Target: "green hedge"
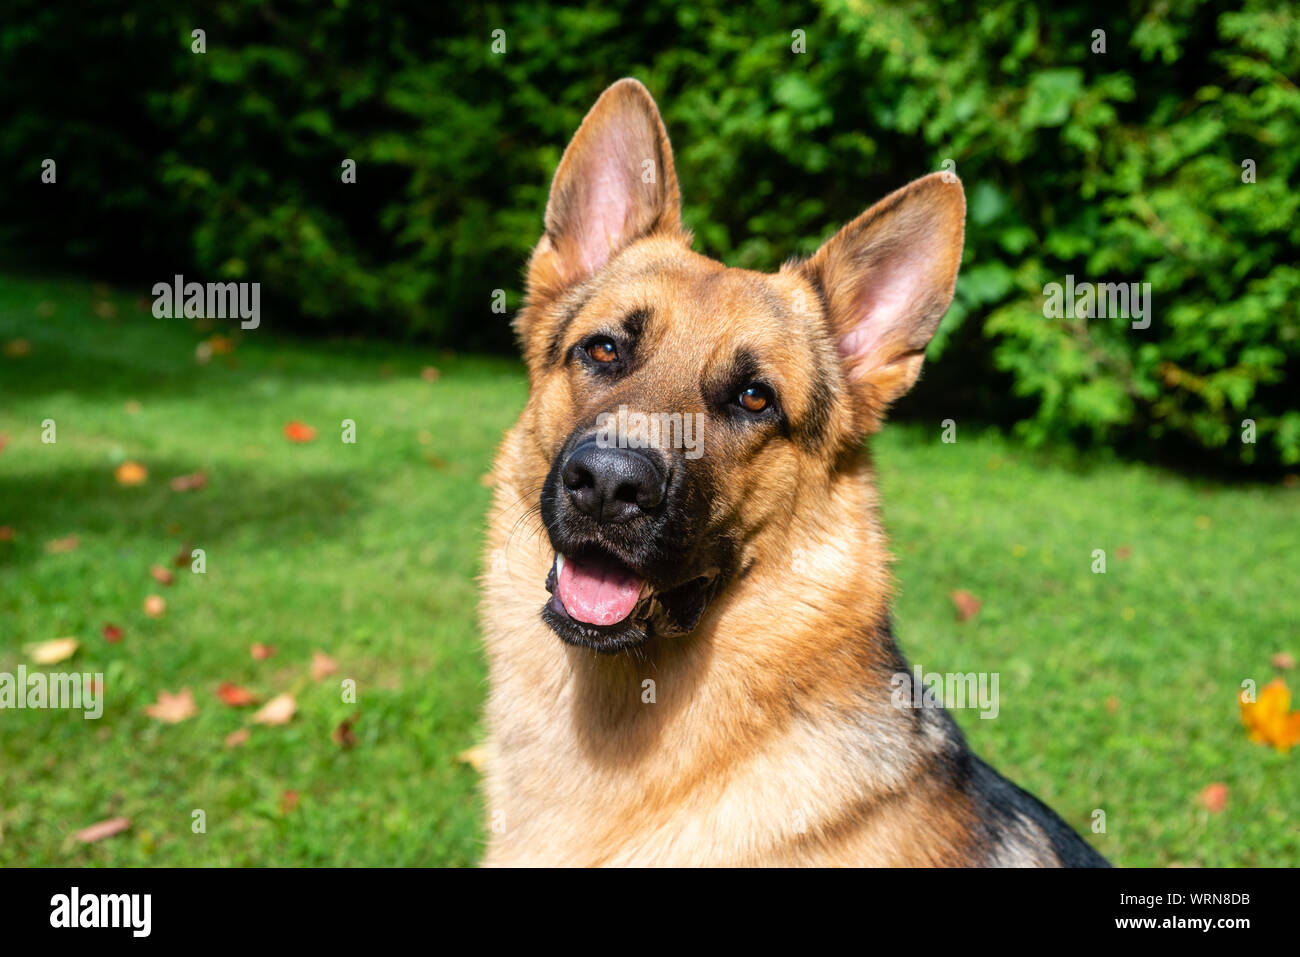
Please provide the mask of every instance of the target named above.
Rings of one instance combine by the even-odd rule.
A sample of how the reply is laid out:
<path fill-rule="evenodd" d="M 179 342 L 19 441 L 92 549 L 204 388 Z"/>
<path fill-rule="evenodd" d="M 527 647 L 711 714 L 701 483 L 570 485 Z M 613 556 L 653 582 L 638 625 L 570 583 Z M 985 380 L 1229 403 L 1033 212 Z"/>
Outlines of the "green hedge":
<path fill-rule="evenodd" d="M 191 15 L 168 3 L 133 4 L 134 12 L 71 16 L 42 1 L 12 0 L 0 29 L 0 157 L 7 174 L 0 200 L 0 236 L 28 252 L 154 282 L 179 271 L 260 281 L 267 296 L 316 329 L 414 336 L 469 348 L 509 348 L 506 320 L 490 310 L 496 289 L 518 306 L 524 257 L 539 233 L 547 185 L 565 142 L 601 88 L 624 74 L 639 76 L 659 99 L 676 146 L 688 221 L 702 250 L 734 264 L 770 270 L 790 255 L 811 251 L 832 229 L 889 190 L 952 159 L 970 197 L 967 250 L 955 305 L 931 350 L 933 382 L 964 384 L 991 415 L 1013 414 L 1024 437 L 1196 452 L 1202 459 L 1276 466 L 1300 462 L 1300 418 L 1293 383 L 1300 350 L 1300 181 L 1300 12 L 1288 4 L 1175 1 L 1101 11 L 1091 2 L 1039 8 L 1020 3 L 694 2 L 505 3 L 455 9 L 436 4 L 213 0 Z M 1093 283 L 1151 283 L 1151 326 L 1139 331 L 1122 319 L 1057 319 L 1044 316 L 1044 286 L 1070 276 Z M 969 416 L 972 402 L 943 390 L 928 401 Z M 37 184 L 43 157 L 58 159 L 58 191 Z M 357 162 L 357 184 L 340 182 L 344 158 Z M 207 53 L 191 53 L 193 28 L 206 30 Z M 1255 421 L 1258 444 L 1241 442 L 1244 419 Z M 505 30 L 505 54 L 491 52 L 496 29 Z M 1255 161 L 1255 183 L 1242 182 L 1245 159 Z M 1105 30 L 1106 53 L 1092 52 L 1096 30 Z"/>

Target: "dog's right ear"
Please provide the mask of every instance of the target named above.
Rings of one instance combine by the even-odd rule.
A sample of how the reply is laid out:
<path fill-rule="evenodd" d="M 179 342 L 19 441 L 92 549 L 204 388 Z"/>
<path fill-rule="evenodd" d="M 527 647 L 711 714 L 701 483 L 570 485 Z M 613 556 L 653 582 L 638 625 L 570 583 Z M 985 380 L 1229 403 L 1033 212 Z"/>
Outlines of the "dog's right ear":
<path fill-rule="evenodd" d="M 660 231 L 681 232 L 680 195 L 667 133 L 653 98 L 642 84 L 628 77 L 607 88 L 589 112 L 565 152 L 554 176 L 545 216 L 545 233 L 532 255 L 528 269 L 528 300 L 538 303 L 589 277 L 606 263 L 612 255 L 632 241 Z"/>

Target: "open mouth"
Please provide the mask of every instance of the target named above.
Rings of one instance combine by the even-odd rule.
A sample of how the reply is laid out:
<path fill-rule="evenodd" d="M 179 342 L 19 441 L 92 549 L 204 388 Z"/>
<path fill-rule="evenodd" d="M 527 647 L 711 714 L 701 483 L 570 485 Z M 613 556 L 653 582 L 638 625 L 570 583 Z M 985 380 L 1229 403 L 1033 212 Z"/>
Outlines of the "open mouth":
<path fill-rule="evenodd" d="M 610 653 L 641 644 L 653 636 L 679 634 L 694 628 L 712 596 L 717 577 L 714 571 L 667 590 L 658 589 L 638 571 L 603 549 L 587 548 L 569 555 L 558 553 L 545 583 L 552 597 L 543 609 L 542 618 L 565 642 Z"/>

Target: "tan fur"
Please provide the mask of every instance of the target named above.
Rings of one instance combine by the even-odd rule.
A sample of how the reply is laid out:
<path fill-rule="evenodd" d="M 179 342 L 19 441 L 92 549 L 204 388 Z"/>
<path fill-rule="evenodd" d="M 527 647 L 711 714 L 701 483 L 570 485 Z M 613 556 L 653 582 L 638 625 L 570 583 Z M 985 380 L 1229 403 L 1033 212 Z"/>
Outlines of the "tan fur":
<path fill-rule="evenodd" d="M 481 608 L 490 670 L 487 865 L 952 865 L 974 860 L 974 813 L 964 797 L 924 771 L 943 735 L 916 730 L 916 716 L 891 706 L 889 677 L 897 662 L 877 637 L 892 597 L 889 561 L 872 469 L 860 441 L 916 377 L 924 347 L 948 304 L 961 250 L 961 188 L 931 176 L 872 207 L 806 262 L 769 275 L 725 267 L 693 252 L 676 216 L 677 186 L 666 138 L 634 130 L 626 136 L 656 151 L 660 184 L 627 213 L 626 235 L 611 234 L 608 261 L 589 271 L 604 247 L 566 236 L 583 202 L 581 176 L 601 173 L 599 133 L 651 100 L 641 86 L 623 80 L 594 108 L 558 170 L 544 236 L 530 263 L 528 303 L 518 322 L 530 374 L 530 399 L 496 458 Z M 539 618 L 554 555 L 537 513 L 538 496 L 552 461 L 571 430 L 624 401 L 638 408 L 704 411 L 698 385 L 741 344 L 781 371 L 778 389 L 794 421 L 806 421 L 821 400 L 827 421 L 821 441 L 747 441 L 721 429 L 706 431 L 709 454 L 700 462 L 716 483 L 707 525 L 730 529 L 739 543 L 738 571 L 691 634 L 611 656 L 564 644 Z M 873 335 L 870 356 L 841 356 L 843 338 L 864 295 L 862 276 L 908 247 L 907 232 L 927 229 L 949 233 L 937 260 L 906 264 L 933 272 L 931 301 L 919 305 L 912 325 Z M 656 311 L 643 367 L 623 386 L 597 399 L 586 394 L 571 367 L 547 359 L 559 330 L 566 344 L 603 320 L 651 302 Z M 829 374 L 832 391 L 818 400 L 813 384 Z M 646 680 L 654 681 L 655 703 L 642 701 Z"/>

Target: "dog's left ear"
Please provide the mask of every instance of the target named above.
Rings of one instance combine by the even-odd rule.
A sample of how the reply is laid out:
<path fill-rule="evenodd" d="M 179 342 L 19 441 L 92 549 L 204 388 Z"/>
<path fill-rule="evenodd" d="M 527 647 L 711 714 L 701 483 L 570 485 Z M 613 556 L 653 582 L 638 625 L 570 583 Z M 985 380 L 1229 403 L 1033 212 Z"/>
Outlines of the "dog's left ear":
<path fill-rule="evenodd" d="M 681 233 L 680 197 L 669 138 L 653 98 L 641 83 L 628 77 L 607 88 L 588 113 L 565 152 L 554 176 L 545 215 L 545 234 L 534 251 L 528 270 L 529 299 L 534 301 L 555 293 L 597 272 L 619 250 L 636 239 L 661 231 Z"/>
<path fill-rule="evenodd" d="M 879 202 L 843 228 L 799 268 L 822 294 L 854 401 L 856 429 L 863 433 L 877 430 L 888 405 L 908 391 L 918 377 L 927 346 L 951 301 L 963 249 L 965 201 L 961 183 L 950 173 L 935 173 L 912 182 Z"/>

